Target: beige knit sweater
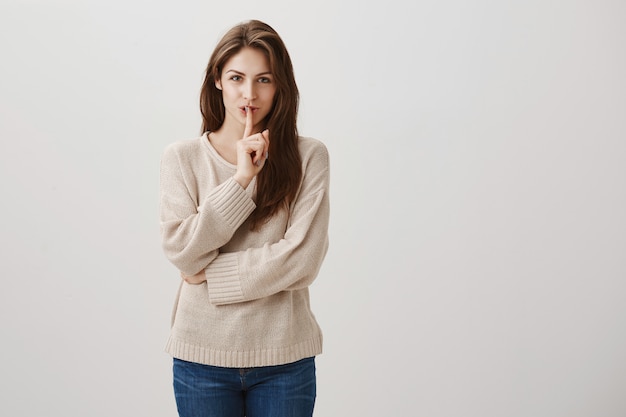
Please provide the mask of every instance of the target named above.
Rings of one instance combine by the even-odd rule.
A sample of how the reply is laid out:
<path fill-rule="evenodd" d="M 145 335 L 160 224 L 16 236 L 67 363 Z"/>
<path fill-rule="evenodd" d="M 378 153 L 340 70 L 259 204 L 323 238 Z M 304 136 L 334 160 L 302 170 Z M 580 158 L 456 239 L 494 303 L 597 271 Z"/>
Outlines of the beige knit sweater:
<path fill-rule="evenodd" d="M 317 276 L 328 247 L 329 195 L 329 161 L 326 147 L 316 139 L 300 137 L 299 147 L 302 158 L 303 178 L 296 198 L 289 207 L 274 216 L 257 231 L 251 232 L 248 218 L 254 209 L 255 180 L 245 190 L 232 178 L 237 167 L 223 159 L 212 146 L 206 134 L 199 138 L 175 142 L 165 149 L 161 163 L 160 217 L 163 249 L 168 259 L 185 275 L 192 275 L 204 269 L 207 281 L 199 286 L 181 281 L 173 313 L 171 333 L 165 350 L 174 357 L 188 361 L 218 366 L 240 368 L 283 364 L 319 354 L 322 350 L 322 334 L 310 308 L 308 287 Z"/>

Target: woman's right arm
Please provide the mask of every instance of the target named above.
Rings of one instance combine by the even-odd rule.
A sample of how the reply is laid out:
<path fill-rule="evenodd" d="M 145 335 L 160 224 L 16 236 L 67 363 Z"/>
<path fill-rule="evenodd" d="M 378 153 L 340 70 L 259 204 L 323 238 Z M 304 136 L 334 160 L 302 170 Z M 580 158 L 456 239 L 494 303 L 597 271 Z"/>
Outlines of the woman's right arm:
<path fill-rule="evenodd" d="M 204 201 L 197 203 L 196 183 L 190 168 L 186 167 L 176 147 L 169 146 L 164 153 L 161 162 L 160 189 L 160 220 L 163 250 L 167 258 L 185 275 L 193 275 L 207 266 L 218 254 L 220 248 L 228 242 L 239 227 L 254 210 L 255 204 L 247 193 L 232 177 L 210 191 Z"/>

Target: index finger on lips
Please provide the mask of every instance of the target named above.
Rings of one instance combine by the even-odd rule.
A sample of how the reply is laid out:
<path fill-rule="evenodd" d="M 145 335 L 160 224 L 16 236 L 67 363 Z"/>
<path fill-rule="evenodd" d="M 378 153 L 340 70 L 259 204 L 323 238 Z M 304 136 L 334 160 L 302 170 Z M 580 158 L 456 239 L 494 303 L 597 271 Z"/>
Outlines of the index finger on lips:
<path fill-rule="evenodd" d="M 252 132 L 253 127 L 253 123 L 252 112 L 248 106 L 245 107 L 246 115 L 246 124 L 245 126 L 243 138 L 249 137 Z"/>

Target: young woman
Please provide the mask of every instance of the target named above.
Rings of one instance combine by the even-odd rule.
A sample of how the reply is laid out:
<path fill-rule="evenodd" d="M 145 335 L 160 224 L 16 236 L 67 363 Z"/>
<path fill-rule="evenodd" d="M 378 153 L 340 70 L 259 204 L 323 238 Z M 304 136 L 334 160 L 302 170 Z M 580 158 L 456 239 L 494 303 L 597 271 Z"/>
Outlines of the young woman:
<path fill-rule="evenodd" d="M 316 277 L 327 251 L 329 211 L 329 165 L 327 149 L 320 141 L 298 136 L 296 121 L 299 96 L 289 55 L 281 38 L 271 27 L 261 21 L 250 21 L 238 25 L 227 32 L 216 47 L 209 61 L 200 97 L 204 133 L 198 138 L 175 142 L 165 149 L 161 163 L 161 224 L 163 248 L 168 259 L 180 270 L 182 278 L 173 314 L 171 334 L 165 350 L 173 356 L 174 391 L 180 416 L 301 417 L 312 415 L 316 396 L 315 357 L 322 352 L 322 334 L 310 308 L 308 287 Z"/>

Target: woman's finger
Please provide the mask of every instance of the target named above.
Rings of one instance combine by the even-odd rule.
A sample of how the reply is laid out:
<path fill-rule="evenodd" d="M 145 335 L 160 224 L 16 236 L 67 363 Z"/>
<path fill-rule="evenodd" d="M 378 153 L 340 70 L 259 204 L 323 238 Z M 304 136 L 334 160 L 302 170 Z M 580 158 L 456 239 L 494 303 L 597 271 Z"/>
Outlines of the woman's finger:
<path fill-rule="evenodd" d="M 245 107 L 246 115 L 246 124 L 245 126 L 243 138 L 249 137 L 252 132 L 253 127 L 253 123 L 252 112 L 248 106 Z"/>
<path fill-rule="evenodd" d="M 269 153 L 269 147 L 270 143 L 269 136 L 269 131 L 270 130 L 266 129 L 262 132 L 261 133 L 262 137 L 264 140 L 264 149 L 263 156 L 267 159 L 268 159 Z"/>
<path fill-rule="evenodd" d="M 256 166 L 260 166 L 262 158 L 265 152 L 265 141 L 262 135 L 258 134 L 259 136 L 255 135 L 255 139 L 252 148 L 253 152 L 252 153 L 252 161 Z"/>

